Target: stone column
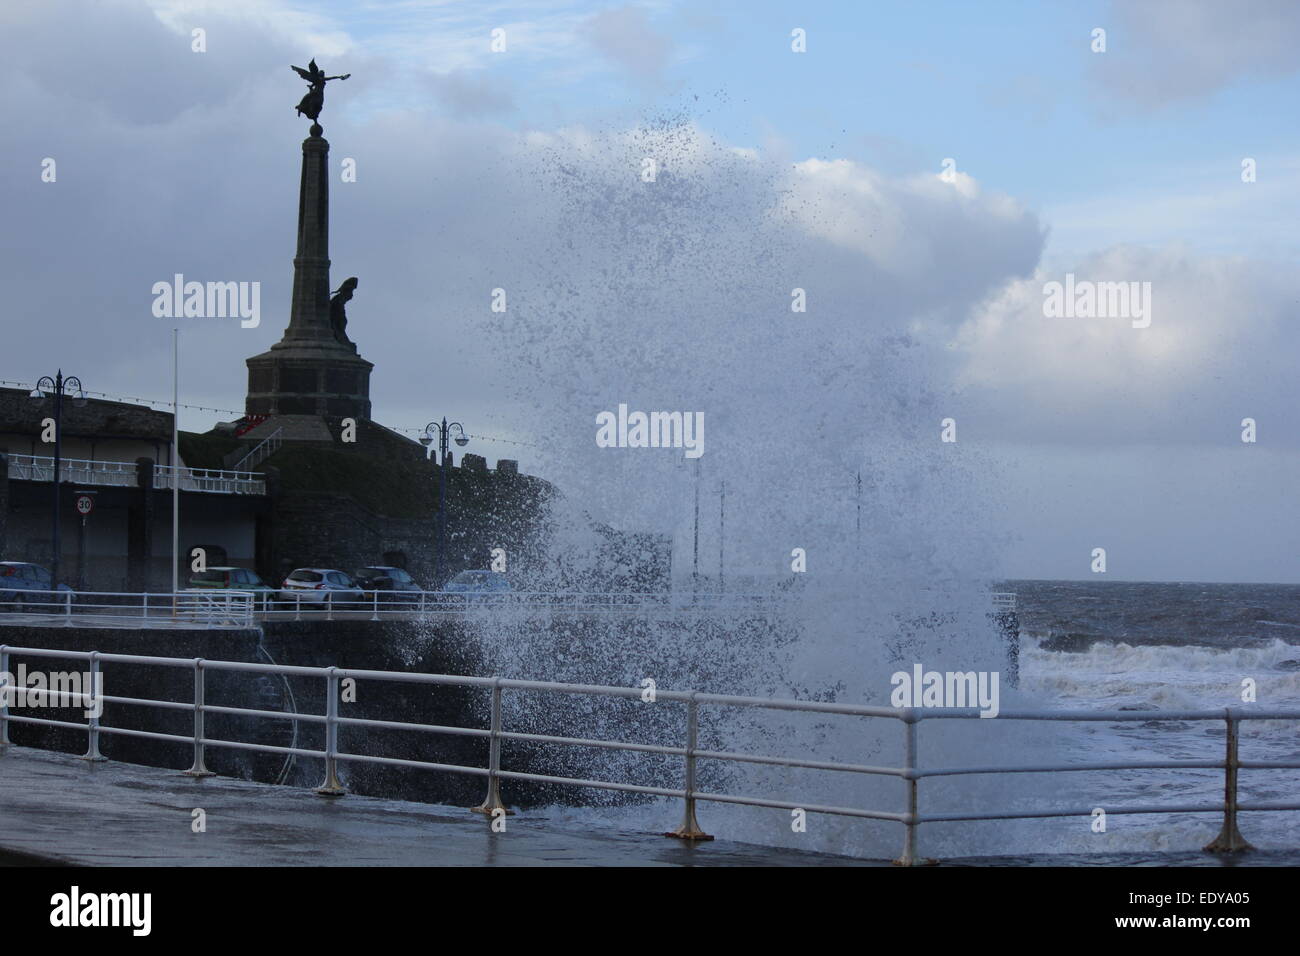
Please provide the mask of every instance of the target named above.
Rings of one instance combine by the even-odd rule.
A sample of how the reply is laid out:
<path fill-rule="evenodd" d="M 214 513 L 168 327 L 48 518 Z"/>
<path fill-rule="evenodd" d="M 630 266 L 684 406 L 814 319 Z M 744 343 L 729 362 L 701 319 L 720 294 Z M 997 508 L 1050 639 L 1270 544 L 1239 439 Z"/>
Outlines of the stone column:
<path fill-rule="evenodd" d="M 329 143 L 320 134 L 322 129 L 314 123 L 311 136 L 303 141 L 297 245 L 294 261 L 295 272 L 290 321 L 283 340 L 287 344 L 333 338 L 329 320 L 330 264 L 328 249 L 329 221 L 329 176 L 328 161 Z"/>
<path fill-rule="evenodd" d="M 0 559 L 8 558 L 7 529 L 7 519 L 9 508 L 9 498 L 8 491 L 9 485 L 8 476 L 9 470 L 7 450 L 0 448 Z"/>
<path fill-rule="evenodd" d="M 130 496 L 132 500 L 128 507 L 127 550 L 127 590 L 132 591 L 148 591 L 151 576 L 152 544 L 154 521 L 154 460 L 143 456 L 137 459 L 137 490 Z"/>

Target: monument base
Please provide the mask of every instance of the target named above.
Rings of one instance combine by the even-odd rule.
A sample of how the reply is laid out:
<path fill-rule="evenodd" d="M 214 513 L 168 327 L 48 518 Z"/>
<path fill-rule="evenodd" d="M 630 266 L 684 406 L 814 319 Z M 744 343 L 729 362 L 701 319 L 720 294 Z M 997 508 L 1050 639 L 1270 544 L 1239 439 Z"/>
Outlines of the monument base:
<path fill-rule="evenodd" d="M 320 355 L 302 354 L 310 350 L 275 349 L 245 360 L 250 374 L 245 411 L 249 415 L 269 416 L 292 415 L 313 415 L 336 419 L 349 417 L 361 420 L 370 418 L 369 379 L 373 364 L 355 355 Z"/>

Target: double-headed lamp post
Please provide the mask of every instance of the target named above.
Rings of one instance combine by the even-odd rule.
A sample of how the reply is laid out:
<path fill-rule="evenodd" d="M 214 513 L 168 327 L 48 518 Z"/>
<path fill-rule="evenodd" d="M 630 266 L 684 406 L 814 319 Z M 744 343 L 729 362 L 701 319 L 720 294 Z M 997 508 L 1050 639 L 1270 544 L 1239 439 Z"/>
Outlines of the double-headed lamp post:
<path fill-rule="evenodd" d="M 73 393 L 75 405 L 84 405 L 86 401 L 80 379 L 74 376 L 64 377 L 60 369 L 53 378 L 42 376 L 29 396 L 38 401 L 52 396 L 54 407 L 54 450 L 52 484 L 53 489 L 52 528 L 51 588 L 58 589 L 61 552 L 60 506 L 61 448 L 63 400 L 66 393 Z"/>
<path fill-rule="evenodd" d="M 438 465 L 440 474 L 439 491 L 438 541 L 436 571 L 436 586 L 440 590 L 444 587 L 445 558 L 446 538 L 445 540 L 446 502 L 445 487 L 450 428 L 458 429 L 454 440 L 459 447 L 468 445 L 469 439 L 460 423 L 455 421 L 449 425 L 445 417 L 440 422 L 430 422 L 425 427 L 421 443 L 427 447 L 431 456 L 436 435 L 440 454 Z"/>

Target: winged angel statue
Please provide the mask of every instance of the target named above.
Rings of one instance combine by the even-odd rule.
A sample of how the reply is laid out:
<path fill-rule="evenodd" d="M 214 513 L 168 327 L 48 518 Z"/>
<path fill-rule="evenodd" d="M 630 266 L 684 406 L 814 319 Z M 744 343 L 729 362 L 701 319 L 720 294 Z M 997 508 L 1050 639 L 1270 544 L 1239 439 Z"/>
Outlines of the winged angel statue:
<path fill-rule="evenodd" d="M 304 96 L 295 109 L 300 116 L 305 115 L 314 122 L 318 121 L 319 114 L 323 106 L 324 92 L 326 83 L 330 80 L 347 80 L 351 73 L 338 76 L 326 76 L 313 59 L 309 63 L 309 67 L 305 70 L 296 66 L 291 66 L 310 86 L 309 92 Z"/>

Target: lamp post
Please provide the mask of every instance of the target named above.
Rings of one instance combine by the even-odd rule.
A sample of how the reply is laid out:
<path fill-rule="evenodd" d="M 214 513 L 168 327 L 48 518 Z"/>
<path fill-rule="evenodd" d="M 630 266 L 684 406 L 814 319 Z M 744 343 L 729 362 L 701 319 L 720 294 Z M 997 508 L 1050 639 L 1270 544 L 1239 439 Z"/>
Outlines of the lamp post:
<path fill-rule="evenodd" d="M 699 583 L 699 516 L 700 494 L 700 460 L 698 456 L 695 460 L 695 487 L 694 510 L 694 546 L 692 588 L 693 601 L 697 599 Z"/>
<path fill-rule="evenodd" d="M 859 469 L 856 474 L 856 542 L 855 549 L 857 556 L 857 562 L 860 567 L 861 561 L 861 514 L 862 502 L 861 497 L 862 485 L 861 470 Z"/>
<path fill-rule="evenodd" d="M 719 488 L 720 496 L 720 522 L 719 545 L 719 593 L 725 592 L 725 514 L 726 484 L 725 480 L 720 482 Z"/>
<path fill-rule="evenodd" d="M 61 444 L 63 399 L 66 392 L 73 391 L 76 405 L 84 405 L 85 400 L 82 384 L 76 376 L 64 377 L 60 369 L 53 378 L 45 375 L 39 379 L 30 397 L 39 400 L 53 396 L 55 431 L 54 437 L 53 496 L 51 579 L 51 590 L 57 590 L 59 585 L 59 571 L 61 554 L 60 501 Z"/>
<path fill-rule="evenodd" d="M 430 422 L 425 426 L 424 435 L 421 441 L 429 450 L 427 455 L 432 456 L 434 438 L 436 433 L 440 455 L 438 466 L 440 474 L 439 491 L 438 542 L 436 569 L 436 587 L 440 591 L 445 583 L 443 579 L 445 571 L 445 534 L 446 498 L 445 494 L 446 472 L 450 428 L 456 428 L 458 433 L 454 440 L 460 448 L 468 444 L 469 438 L 465 435 L 463 427 L 459 422 L 448 423 L 445 417 L 440 422 Z"/>

